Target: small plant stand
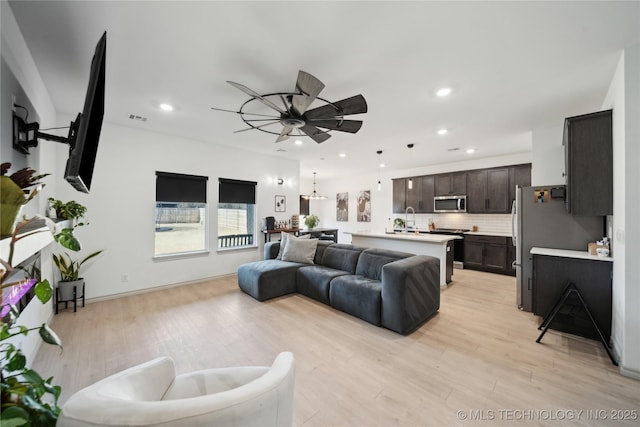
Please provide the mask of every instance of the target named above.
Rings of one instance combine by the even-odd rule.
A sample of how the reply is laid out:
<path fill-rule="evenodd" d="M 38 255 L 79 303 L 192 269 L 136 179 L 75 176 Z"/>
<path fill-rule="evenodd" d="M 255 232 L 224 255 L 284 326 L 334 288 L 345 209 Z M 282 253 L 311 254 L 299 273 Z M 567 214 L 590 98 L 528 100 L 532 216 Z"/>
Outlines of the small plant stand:
<path fill-rule="evenodd" d="M 55 308 L 55 314 L 58 314 L 60 304 L 64 303 L 66 310 L 68 307 L 68 303 L 73 301 L 73 311 L 76 312 L 77 310 L 77 302 L 80 298 L 82 301 L 82 307 L 85 307 L 85 285 L 83 280 L 80 284 L 73 286 L 73 294 L 72 299 L 61 300 L 61 294 L 59 285 L 56 289 Z M 81 289 L 81 294 L 77 294 L 80 287 Z"/>

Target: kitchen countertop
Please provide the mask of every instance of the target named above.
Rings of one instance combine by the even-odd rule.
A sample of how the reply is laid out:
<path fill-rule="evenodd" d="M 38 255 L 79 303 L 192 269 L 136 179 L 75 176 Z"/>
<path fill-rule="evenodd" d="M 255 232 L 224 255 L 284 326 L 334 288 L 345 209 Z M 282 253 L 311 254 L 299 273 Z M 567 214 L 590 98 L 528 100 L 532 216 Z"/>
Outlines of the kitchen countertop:
<path fill-rule="evenodd" d="M 595 255 L 591 255 L 586 251 L 581 251 L 558 249 L 548 248 L 532 247 L 530 251 L 531 255 L 541 255 L 561 257 L 571 258 L 592 260 L 597 261 L 603 261 L 612 262 L 614 258 L 610 257 L 602 257 Z"/>
<path fill-rule="evenodd" d="M 367 231 L 368 232 L 346 232 L 343 234 L 350 234 L 354 236 L 380 238 L 394 240 L 403 240 L 416 241 L 428 243 L 443 244 L 451 240 L 460 239 L 462 238 L 460 236 L 423 233 L 418 234 L 412 233 L 391 233 Z"/>
<path fill-rule="evenodd" d="M 477 232 L 469 231 L 471 232 L 466 232 L 463 234 L 468 235 L 490 236 L 505 237 L 512 237 L 512 236 L 511 232 L 502 232 L 496 231 L 498 232 L 486 231 L 475 231 Z"/>

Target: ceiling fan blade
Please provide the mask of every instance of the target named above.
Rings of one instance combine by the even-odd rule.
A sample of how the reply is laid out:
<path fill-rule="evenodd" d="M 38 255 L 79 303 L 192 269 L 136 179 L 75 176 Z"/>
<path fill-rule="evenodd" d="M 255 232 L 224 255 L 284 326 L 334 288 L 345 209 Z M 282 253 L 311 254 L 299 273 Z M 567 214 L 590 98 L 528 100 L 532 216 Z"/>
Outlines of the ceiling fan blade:
<path fill-rule="evenodd" d="M 257 116 L 270 117 L 274 119 L 274 120 L 278 118 L 279 116 L 270 115 L 254 113 L 236 111 L 232 110 L 223 109 L 214 107 L 209 107 L 213 110 L 221 111 L 226 112 L 230 112 L 242 115 L 253 115 Z"/>
<path fill-rule="evenodd" d="M 281 108 L 258 93 L 247 87 L 241 84 L 230 81 L 226 81 L 231 85 L 247 94 L 248 95 L 260 101 L 264 104 L 277 111 L 281 113 L 286 113 L 286 111 Z"/>
<path fill-rule="evenodd" d="M 287 127 L 285 126 L 280 134 L 276 140 L 276 143 L 284 141 L 290 138 L 289 137 L 289 136 L 293 130 L 293 128 L 291 127 Z"/>
<path fill-rule="evenodd" d="M 332 136 L 327 133 L 322 131 L 316 127 L 312 125 L 306 124 L 299 129 L 318 143 L 322 143 Z"/>
<path fill-rule="evenodd" d="M 327 119 L 314 119 L 310 120 L 314 126 L 344 132 L 355 133 L 359 131 L 363 123 L 362 121 L 356 120 L 349 120 Z"/>
<path fill-rule="evenodd" d="M 366 101 L 362 95 L 358 95 L 315 108 L 306 112 L 304 116 L 308 119 L 322 118 L 329 119 L 338 116 L 363 113 L 367 113 L 367 105 Z"/>
<path fill-rule="evenodd" d="M 256 126 L 252 126 L 248 128 L 241 129 L 236 131 L 234 131 L 234 133 L 238 133 L 260 128 L 275 124 L 279 123 L 279 120 L 274 120 L 269 123 L 267 123 L 260 125 Z"/>
<path fill-rule="evenodd" d="M 299 115 L 303 114 L 324 88 L 325 86 L 321 81 L 312 75 L 301 70 L 300 69 L 296 84 L 295 91 L 300 93 L 300 95 L 293 95 L 292 100 L 292 107 Z"/>

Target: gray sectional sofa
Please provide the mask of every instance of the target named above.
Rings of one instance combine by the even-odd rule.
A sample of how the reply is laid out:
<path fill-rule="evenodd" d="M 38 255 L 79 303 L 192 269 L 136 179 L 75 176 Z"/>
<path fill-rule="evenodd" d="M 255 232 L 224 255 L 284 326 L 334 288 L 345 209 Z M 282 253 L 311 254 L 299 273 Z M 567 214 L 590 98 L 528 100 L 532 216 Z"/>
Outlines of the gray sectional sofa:
<path fill-rule="evenodd" d="M 374 325 L 384 327 L 401 334 L 408 334 L 421 325 L 438 311 L 440 300 L 439 271 L 439 260 L 433 257 L 381 249 L 367 248 L 318 240 L 314 251 L 304 260 L 300 261 L 297 256 L 291 262 L 286 255 L 281 259 L 276 259 L 280 252 L 280 242 L 270 242 L 265 245 L 264 260 L 241 265 L 238 269 L 238 282 L 241 290 L 260 301 L 297 292 L 364 320 Z M 293 248 L 287 244 L 288 250 Z"/>

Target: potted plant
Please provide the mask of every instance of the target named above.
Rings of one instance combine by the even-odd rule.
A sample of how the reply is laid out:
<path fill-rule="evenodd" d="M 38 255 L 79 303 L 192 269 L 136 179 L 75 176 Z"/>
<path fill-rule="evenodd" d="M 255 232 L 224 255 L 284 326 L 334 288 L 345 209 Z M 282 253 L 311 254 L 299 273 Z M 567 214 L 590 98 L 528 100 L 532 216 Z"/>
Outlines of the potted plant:
<path fill-rule="evenodd" d="M 54 210 L 56 214 L 56 218 L 60 220 L 70 220 L 76 224 L 81 218 L 83 218 L 88 208 L 73 200 L 66 202 L 62 202 L 61 200 L 50 197 L 48 200 L 50 207 Z M 83 223 L 78 223 L 77 226 L 83 225 Z"/>
<path fill-rule="evenodd" d="M 74 299 L 74 286 L 76 290 L 84 288 L 84 279 L 80 275 L 81 266 L 89 260 L 100 254 L 103 250 L 99 250 L 88 255 L 81 260 L 72 260 L 70 255 L 67 253 L 57 255 L 53 254 L 53 260 L 61 275 L 61 279 L 58 283 L 59 293 L 59 301 L 69 301 Z"/>
<path fill-rule="evenodd" d="M 312 229 L 316 227 L 319 223 L 320 221 L 317 215 L 313 214 L 311 214 L 306 216 L 305 221 L 305 225 L 306 225 L 308 229 Z"/>
<path fill-rule="evenodd" d="M 0 235 L 5 236 L 11 236 L 19 220 L 21 210 L 23 206 L 35 197 L 35 196 L 44 185 L 39 180 L 49 175 L 49 174 L 36 175 L 35 170 L 28 168 L 21 169 L 9 176 L 7 174 L 12 163 L 5 162 L 0 165 Z M 29 192 L 28 187 L 36 187 Z"/>

